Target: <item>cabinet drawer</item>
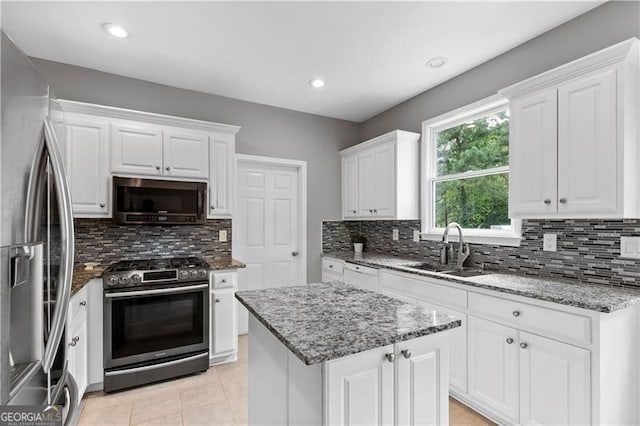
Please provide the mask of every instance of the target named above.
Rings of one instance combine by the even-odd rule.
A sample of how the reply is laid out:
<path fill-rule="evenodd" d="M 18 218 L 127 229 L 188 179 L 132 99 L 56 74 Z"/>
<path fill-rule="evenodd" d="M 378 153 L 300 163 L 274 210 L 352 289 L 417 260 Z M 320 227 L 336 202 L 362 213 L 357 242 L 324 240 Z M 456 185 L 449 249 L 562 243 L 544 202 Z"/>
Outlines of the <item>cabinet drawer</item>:
<path fill-rule="evenodd" d="M 213 288 L 222 288 L 233 287 L 235 284 L 235 278 L 236 274 L 233 272 L 213 272 Z"/>
<path fill-rule="evenodd" d="M 88 295 L 87 288 L 86 286 L 70 298 L 69 311 L 68 318 L 73 319 L 79 314 L 87 311 L 87 299 Z"/>
<path fill-rule="evenodd" d="M 353 271 L 370 275 L 378 275 L 378 269 L 374 268 L 346 262 L 344 265 L 345 269 Z"/>
<path fill-rule="evenodd" d="M 467 306 L 467 291 L 430 282 L 425 279 L 416 279 L 399 275 L 387 273 L 383 271 L 381 274 L 381 282 L 380 284 L 382 289 L 393 293 L 417 299 L 421 301 L 429 302 L 462 310 L 466 310 Z"/>
<path fill-rule="evenodd" d="M 469 292 L 469 312 L 486 318 L 501 322 L 519 329 L 535 332 L 545 336 L 579 344 L 591 344 L 591 318 L 569 313 L 563 312 L 500 298 Z"/>
<path fill-rule="evenodd" d="M 333 274 L 337 274 L 342 275 L 343 273 L 344 262 L 332 259 L 326 258 L 324 258 L 322 262 L 323 267 L 323 271 L 324 270 Z"/>

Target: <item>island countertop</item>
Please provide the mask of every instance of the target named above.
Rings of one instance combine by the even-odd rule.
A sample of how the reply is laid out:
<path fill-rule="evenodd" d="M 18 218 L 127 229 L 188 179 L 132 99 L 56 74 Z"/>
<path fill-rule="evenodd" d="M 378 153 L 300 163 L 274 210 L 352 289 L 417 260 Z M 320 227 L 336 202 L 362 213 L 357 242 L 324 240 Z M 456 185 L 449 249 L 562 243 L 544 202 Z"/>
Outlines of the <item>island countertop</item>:
<path fill-rule="evenodd" d="M 430 309 L 341 283 L 316 283 L 308 285 L 236 292 L 236 297 L 270 332 L 307 365 L 311 365 L 399 342 L 455 328 L 461 325 L 460 319 Z"/>

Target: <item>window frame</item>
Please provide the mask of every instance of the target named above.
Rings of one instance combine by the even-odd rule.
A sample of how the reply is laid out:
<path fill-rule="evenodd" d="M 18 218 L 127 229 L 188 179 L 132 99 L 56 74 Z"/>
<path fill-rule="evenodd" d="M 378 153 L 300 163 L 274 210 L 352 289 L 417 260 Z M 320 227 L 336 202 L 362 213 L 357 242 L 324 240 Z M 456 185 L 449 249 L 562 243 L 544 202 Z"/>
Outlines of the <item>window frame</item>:
<path fill-rule="evenodd" d="M 435 183 L 505 173 L 509 174 L 509 165 L 476 171 L 470 171 L 442 176 L 437 176 L 436 162 L 437 158 L 436 149 L 436 136 L 439 131 L 495 113 L 509 108 L 509 100 L 500 95 L 494 95 L 429 119 L 422 122 L 421 155 L 421 193 L 423 201 L 421 211 L 422 232 L 421 239 L 426 240 L 441 241 L 444 229 L 435 227 Z M 511 219 L 511 230 L 481 229 L 463 228 L 465 242 L 509 246 L 520 246 L 522 238 L 521 219 Z M 450 240 L 458 241 L 457 233 L 452 233 Z"/>

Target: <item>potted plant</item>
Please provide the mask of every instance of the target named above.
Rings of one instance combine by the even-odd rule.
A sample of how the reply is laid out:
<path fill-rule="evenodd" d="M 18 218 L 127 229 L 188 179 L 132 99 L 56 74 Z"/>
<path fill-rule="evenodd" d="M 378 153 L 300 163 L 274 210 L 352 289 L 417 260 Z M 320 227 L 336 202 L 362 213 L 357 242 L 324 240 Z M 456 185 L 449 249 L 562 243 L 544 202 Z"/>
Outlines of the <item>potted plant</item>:
<path fill-rule="evenodd" d="M 354 252 L 357 254 L 361 254 L 363 251 L 364 246 L 366 242 L 366 238 L 361 234 L 356 234 L 352 236 L 352 243 L 354 248 Z"/>

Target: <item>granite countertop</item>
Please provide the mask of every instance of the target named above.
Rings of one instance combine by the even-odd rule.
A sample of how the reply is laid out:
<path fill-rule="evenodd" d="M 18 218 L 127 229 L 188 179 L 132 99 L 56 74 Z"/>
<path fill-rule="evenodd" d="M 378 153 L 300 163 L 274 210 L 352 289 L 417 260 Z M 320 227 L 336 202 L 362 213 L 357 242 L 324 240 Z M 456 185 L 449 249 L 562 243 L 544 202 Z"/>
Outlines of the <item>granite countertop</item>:
<path fill-rule="evenodd" d="M 461 326 L 460 319 L 436 311 L 342 283 L 318 283 L 299 286 L 236 292 L 236 298 L 289 349 L 307 365 L 311 365 L 399 342 Z"/>
<path fill-rule="evenodd" d="M 100 264 L 96 266 L 90 270 L 86 269 L 83 264 L 79 264 L 74 266 L 72 281 L 71 292 L 72 296 L 78 292 L 92 280 L 92 279 L 101 278 L 104 271 L 109 265 L 107 264 Z"/>
<path fill-rule="evenodd" d="M 204 257 L 204 259 L 210 266 L 211 270 L 219 270 L 234 269 L 245 268 L 246 266 L 244 263 L 236 259 L 231 258 L 223 259 L 216 258 L 210 257 Z"/>
<path fill-rule="evenodd" d="M 577 280 L 558 280 L 527 276 L 523 274 L 486 271 L 484 274 L 472 277 L 458 277 L 435 272 L 424 271 L 401 267 L 402 264 L 419 262 L 422 260 L 395 257 L 376 254 L 366 254 L 356 257 L 353 252 L 333 252 L 323 254 L 323 256 L 339 259 L 352 263 L 378 268 L 383 268 L 430 277 L 461 284 L 561 304 L 599 312 L 608 313 L 625 308 L 640 302 L 640 290 L 625 287 L 588 283 Z"/>

